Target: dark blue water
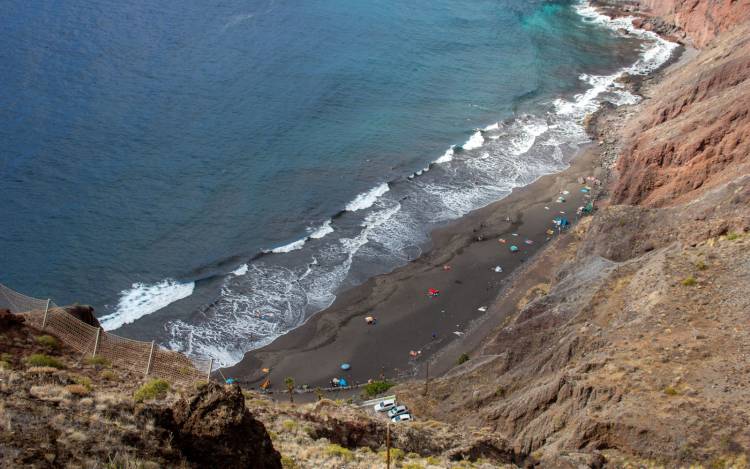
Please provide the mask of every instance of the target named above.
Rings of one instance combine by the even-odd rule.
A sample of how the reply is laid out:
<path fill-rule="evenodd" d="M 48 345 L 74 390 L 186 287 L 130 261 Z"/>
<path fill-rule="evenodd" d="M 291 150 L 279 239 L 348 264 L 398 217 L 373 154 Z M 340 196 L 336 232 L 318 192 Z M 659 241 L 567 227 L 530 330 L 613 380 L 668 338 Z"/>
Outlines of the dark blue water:
<path fill-rule="evenodd" d="M 332 301 L 336 291 L 394 267 L 420 254 L 429 228 L 499 198 L 515 187 L 562 166 L 581 139 L 573 123 L 580 115 L 556 122 L 555 99 L 568 99 L 591 86 L 580 75 L 606 75 L 637 60 L 642 42 L 583 20 L 566 1 L 489 0 L 263 1 L 26 2 L 5 0 L 0 28 L 0 175 L 2 182 L 0 246 L 0 282 L 28 294 L 62 303 L 91 302 L 111 329 L 127 324 L 122 333 L 154 337 L 175 347 L 237 358 L 241 351 L 279 334 Z M 479 136 L 484 145 L 455 149 L 454 159 L 413 178 L 407 178 L 495 121 L 501 124 Z M 301 249 L 251 259 L 260 252 L 286 245 L 315 233 Z M 380 184 L 383 190 L 352 202 Z"/>

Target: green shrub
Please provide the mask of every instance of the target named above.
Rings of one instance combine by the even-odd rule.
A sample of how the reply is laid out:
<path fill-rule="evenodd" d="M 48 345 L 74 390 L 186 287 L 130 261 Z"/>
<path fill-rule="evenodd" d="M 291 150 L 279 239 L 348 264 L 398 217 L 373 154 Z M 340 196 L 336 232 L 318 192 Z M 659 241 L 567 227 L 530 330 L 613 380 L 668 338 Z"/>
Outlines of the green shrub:
<path fill-rule="evenodd" d="M 113 380 L 117 379 L 117 374 L 111 370 L 102 370 L 99 376 L 104 379 L 109 380 Z"/>
<path fill-rule="evenodd" d="M 695 264 L 695 265 L 697 269 L 702 271 L 707 269 L 707 266 L 704 261 L 700 260 Z"/>
<path fill-rule="evenodd" d="M 170 386 L 168 382 L 162 379 L 154 379 L 140 387 L 134 394 L 133 398 L 135 402 L 142 402 L 148 400 L 160 399 L 165 397 L 170 388 Z"/>
<path fill-rule="evenodd" d="M 463 353 L 458 357 L 457 362 L 457 364 L 460 365 L 470 360 L 470 358 L 467 353 Z"/>
<path fill-rule="evenodd" d="M 285 469 L 297 469 L 298 465 L 297 467 L 295 460 L 288 456 L 282 456 L 281 459 L 282 468 Z"/>
<path fill-rule="evenodd" d="M 680 393 L 678 390 L 671 386 L 667 386 L 664 390 L 664 393 L 670 396 L 680 395 Z"/>
<path fill-rule="evenodd" d="M 734 240 L 738 239 L 740 236 L 740 234 L 735 232 L 731 232 L 726 235 L 727 240 L 733 241 Z"/>
<path fill-rule="evenodd" d="M 291 420 L 286 420 L 282 422 L 282 426 L 285 431 L 290 432 L 297 428 L 297 424 L 295 421 Z"/>
<path fill-rule="evenodd" d="M 71 377 L 74 383 L 78 385 L 85 387 L 89 392 L 92 388 L 92 383 L 91 379 L 85 376 L 77 375 L 72 375 Z"/>
<path fill-rule="evenodd" d="M 60 346 L 59 342 L 55 337 L 48 335 L 42 335 L 40 336 L 36 336 L 35 339 L 38 344 L 53 350 L 57 350 Z"/>
<path fill-rule="evenodd" d="M 366 395 L 370 397 L 379 395 L 387 391 L 396 384 L 386 380 L 380 381 L 373 381 L 369 383 L 364 387 L 364 391 Z"/>
<path fill-rule="evenodd" d="M 343 459 L 348 461 L 353 459 L 353 453 L 348 449 L 336 444 L 329 444 L 326 449 L 326 454 L 330 456 L 339 457 Z"/>
<path fill-rule="evenodd" d="M 390 458 L 392 462 L 404 460 L 405 456 L 405 452 L 398 448 L 390 448 Z M 387 453 L 384 449 L 381 453 L 382 460 L 386 462 Z"/>
<path fill-rule="evenodd" d="M 88 365 L 104 367 L 109 367 L 111 366 L 111 362 L 107 359 L 101 356 L 96 356 L 92 357 L 89 357 L 85 360 Z"/>
<path fill-rule="evenodd" d="M 31 367 L 50 367 L 60 369 L 66 368 L 60 361 L 53 357 L 43 354 L 32 354 L 26 358 L 26 364 Z"/>
<path fill-rule="evenodd" d="M 692 286 L 696 285 L 697 281 L 696 280 L 693 276 L 690 276 L 686 278 L 680 283 L 685 286 Z"/>

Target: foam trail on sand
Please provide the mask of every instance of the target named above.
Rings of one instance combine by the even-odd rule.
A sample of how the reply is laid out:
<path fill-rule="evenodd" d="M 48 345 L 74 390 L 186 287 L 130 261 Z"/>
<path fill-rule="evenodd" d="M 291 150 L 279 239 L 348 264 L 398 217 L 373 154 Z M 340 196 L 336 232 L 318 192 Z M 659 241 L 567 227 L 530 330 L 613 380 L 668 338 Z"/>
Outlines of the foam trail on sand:
<path fill-rule="evenodd" d="M 181 283 L 171 279 L 166 279 L 156 284 L 148 285 L 141 283 L 134 283 L 131 289 L 122 292 L 115 311 L 99 319 L 101 326 L 106 330 L 112 330 L 133 322 L 142 317 L 150 314 L 192 294 L 195 286 L 195 282 Z"/>
<path fill-rule="evenodd" d="M 383 183 L 366 192 L 360 194 L 345 207 L 347 211 L 354 212 L 371 207 L 377 200 L 382 195 L 389 191 L 389 187 L 388 183 Z"/>

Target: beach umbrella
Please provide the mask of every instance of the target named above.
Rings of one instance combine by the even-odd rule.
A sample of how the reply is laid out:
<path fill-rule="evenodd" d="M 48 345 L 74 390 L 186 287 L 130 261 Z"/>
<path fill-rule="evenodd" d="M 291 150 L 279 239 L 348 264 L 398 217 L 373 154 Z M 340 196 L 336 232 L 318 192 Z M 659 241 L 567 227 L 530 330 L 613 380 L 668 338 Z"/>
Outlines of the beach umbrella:
<path fill-rule="evenodd" d="M 367 316 L 365 319 L 365 321 L 369 324 L 373 323 L 375 320 L 376 319 L 372 316 Z"/>
<path fill-rule="evenodd" d="M 349 370 L 351 368 L 350 364 L 346 363 L 342 363 L 340 366 L 341 369 L 344 370 Z"/>
<path fill-rule="evenodd" d="M 348 385 L 348 383 L 346 379 L 342 377 L 340 378 L 338 378 L 338 385 L 341 387 L 347 387 Z"/>
<path fill-rule="evenodd" d="M 509 248 L 511 252 L 517 252 L 519 248 L 515 245 L 511 245 L 510 248 Z"/>

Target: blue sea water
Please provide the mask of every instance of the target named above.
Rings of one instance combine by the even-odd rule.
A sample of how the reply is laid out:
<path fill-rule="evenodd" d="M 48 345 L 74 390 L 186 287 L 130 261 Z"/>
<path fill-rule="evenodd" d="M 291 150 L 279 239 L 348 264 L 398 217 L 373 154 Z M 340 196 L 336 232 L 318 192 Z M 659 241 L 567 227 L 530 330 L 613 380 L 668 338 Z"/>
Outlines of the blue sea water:
<path fill-rule="evenodd" d="M 106 328 L 139 338 L 153 338 L 176 349 L 215 356 L 225 364 L 238 360 L 245 350 L 262 345 L 331 303 L 337 292 L 413 259 L 425 248 L 430 229 L 505 196 L 513 188 L 562 167 L 585 139 L 579 121 L 604 97 L 625 103 L 633 97 L 615 87 L 612 74 L 640 60 L 646 70 L 650 54 L 662 54 L 655 39 L 616 31 L 592 16 L 586 20 L 575 2 L 531 0 L 295 1 L 288 0 L 214 1 L 70 2 L 5 0 L 0 28 L 0 175 L 1 184 L 0 281 L 16 290 L 60 303 L 93 303 Z"/>

